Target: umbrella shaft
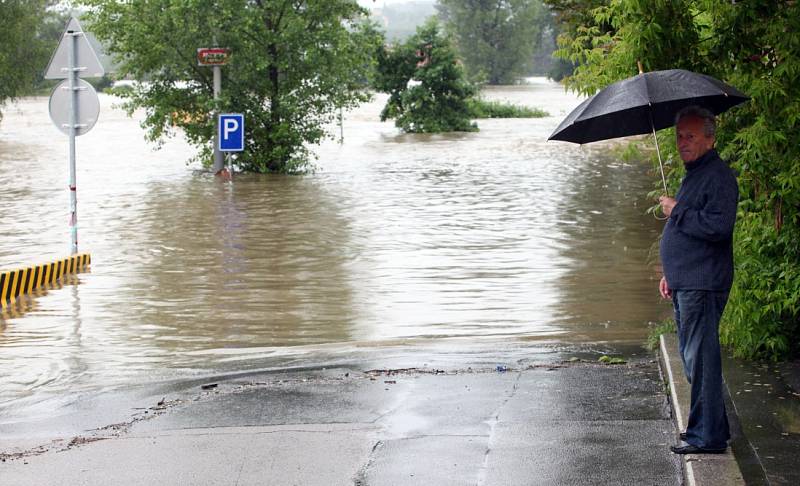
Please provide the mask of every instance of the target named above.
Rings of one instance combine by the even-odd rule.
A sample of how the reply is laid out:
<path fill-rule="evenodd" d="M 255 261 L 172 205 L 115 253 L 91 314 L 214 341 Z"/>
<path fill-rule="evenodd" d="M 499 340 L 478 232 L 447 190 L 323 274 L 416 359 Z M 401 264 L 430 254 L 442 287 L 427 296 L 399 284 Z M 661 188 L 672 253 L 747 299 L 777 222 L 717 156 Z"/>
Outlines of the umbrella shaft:
<path fill-rule="evenodd" d="M 664 189 L 664 195 L 668 197 L 668 192 L 667 187 L 663 165 L 660 150 L 652 117 L 652 112 L 650 116 L 651 127 L 656 147 L 662 181 Z"/>

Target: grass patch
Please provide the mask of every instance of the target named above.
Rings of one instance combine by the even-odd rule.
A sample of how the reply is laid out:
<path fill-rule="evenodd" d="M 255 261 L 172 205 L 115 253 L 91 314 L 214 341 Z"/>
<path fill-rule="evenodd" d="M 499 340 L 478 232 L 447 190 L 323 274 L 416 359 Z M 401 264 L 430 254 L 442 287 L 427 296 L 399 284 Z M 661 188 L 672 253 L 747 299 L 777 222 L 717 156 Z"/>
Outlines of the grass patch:
<path fill-rule="evenodd" d="M 467 101 L 471 119 L 500 118 L 539 118 L 549 116 L 549 113 L 541 109 L 515 105 L 496 101 L 490 101 L 474 98 Z"/>
<path fill-rule="evenodd" d="M 659 347 L 660 337 L 662 334 L 677 333 L 677 328 L 674 319 L 670 318 L 652 328 L 647 338 L 646 345 L 648 349 L 653 350 L 657 349 Z"/>

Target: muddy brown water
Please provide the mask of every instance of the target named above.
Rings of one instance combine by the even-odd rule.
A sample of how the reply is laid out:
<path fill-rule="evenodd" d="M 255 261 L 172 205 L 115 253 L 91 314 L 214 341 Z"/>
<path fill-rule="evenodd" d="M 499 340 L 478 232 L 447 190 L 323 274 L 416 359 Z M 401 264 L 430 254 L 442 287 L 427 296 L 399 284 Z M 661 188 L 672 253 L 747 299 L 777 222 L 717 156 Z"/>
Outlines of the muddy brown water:
<path fill-rule="evenodd" d="M 114 107 L 115 99 L 101 94 L 100 122 L 77 143 L 79 248 L 92 254 L 92 269 L 41 295 L 23 299 L 0 319 L 0 410 L 8 411 L 67 392 L 99 390 L 226 369 L 246 369 L 265 357 L 313 356 L 320 351 L 457 343 L 528 343 L 643 342 L 651 324 L 665 313 L 657 294 L 651 251 L 661 225 L 644 213 L 653 178 L 644 165 L 624 163 L 604 148 L 545 141 L 550 132 L 580 100 L 554 83 L 535 78 L 527 85 L 489 89 L 484 96 L 542 108 L 552 115 L 541 119 L 480 120 L 478 133 L 409 136 L 378 120 L 384 96 L 346 115 L 343 143 L 327 141 L 317 149 L 317 171 L 305 176 L 237 175 L 231 183 L 220 182 L 186 161 L 194 152 L 178 135 L 156 152 L 144 139 L 138 122 Z M 11 269 L 66 256 L 69 248 L 67 139 L 49 122 L 46 98 L 28 98 L 5 107 L 0 129 L 0 193 L 2 197 L 0 269 Z"/>

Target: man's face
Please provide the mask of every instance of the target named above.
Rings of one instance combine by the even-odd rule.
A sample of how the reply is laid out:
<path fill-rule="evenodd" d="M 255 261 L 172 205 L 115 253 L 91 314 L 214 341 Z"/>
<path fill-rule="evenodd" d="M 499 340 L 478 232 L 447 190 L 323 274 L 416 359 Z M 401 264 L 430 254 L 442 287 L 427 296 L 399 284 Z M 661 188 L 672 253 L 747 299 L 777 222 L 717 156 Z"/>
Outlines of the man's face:
<path fill-rule="evenodd" d="M 688 116 L 682 118 L 678 123 L 676 128 L 677 142 L 678 149 L 681 157 L 684 162 L 692 162 L 699 158 L 712 148 L 715 140 L 714 137 L 705 135 L 703 129 L 703 119 L 693 116 Z"/>

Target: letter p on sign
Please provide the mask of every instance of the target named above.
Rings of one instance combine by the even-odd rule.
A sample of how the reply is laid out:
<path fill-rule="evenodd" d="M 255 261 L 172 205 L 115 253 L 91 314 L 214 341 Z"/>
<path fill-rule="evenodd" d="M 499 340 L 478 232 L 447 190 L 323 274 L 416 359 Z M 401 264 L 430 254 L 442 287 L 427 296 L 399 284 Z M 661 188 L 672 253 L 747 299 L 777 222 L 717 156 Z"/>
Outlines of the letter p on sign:
<path fill-rule="evenodd" d="M 244 114 L 220 114 L 218 118 L 218 130 L 219 150 L 225 152 L 244 151 Z"/>

